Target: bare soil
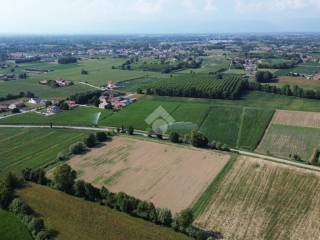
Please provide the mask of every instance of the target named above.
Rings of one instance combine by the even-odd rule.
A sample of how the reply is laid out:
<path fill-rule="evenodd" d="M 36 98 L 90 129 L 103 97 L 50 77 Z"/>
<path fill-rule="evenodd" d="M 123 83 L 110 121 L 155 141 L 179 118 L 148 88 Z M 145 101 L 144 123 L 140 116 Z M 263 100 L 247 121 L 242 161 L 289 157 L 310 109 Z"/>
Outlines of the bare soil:
<path fill-rule="evenodd" d="M 69 162 L 70 166 L 78 172 L 80 178 L 92 183 L 99 187 L 104 186 L 114 192 L 124 192 L 143 200 L 152 201 L 157 207 L 170 208 L 174 213 L 189 207 L 196 201 L 225 165 L 231 156 L 226 153 L 222 153 L 209 150 L 202 150 L 169 144 L 164 144 L 121 137 L 116 137 L 112 142 L 108 143 L 103 147 L 95 149 L 85 155 L 72 158 Z"/>
<path fill-rule="evenodd" d="M 299 112 L 293 111 L 277 110 L 273 118 L 272 123 L 279 124 L 289 125 L 306 127 L 319 128 L 320 128 L 320 113 L 312 112 Z"/>

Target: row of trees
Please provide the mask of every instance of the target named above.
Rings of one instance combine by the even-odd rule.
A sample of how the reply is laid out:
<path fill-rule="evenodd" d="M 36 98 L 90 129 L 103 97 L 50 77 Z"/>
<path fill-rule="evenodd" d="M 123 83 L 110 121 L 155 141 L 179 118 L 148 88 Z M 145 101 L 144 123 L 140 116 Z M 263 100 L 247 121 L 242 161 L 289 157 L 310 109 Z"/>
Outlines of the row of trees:
<path fill-rule="evenodd" d="M 74 101 L 78 104 L 89 104 L 87 103 L 93 104 L 97 102 L 98 101 L 101 94 L 101 91 L 99 90 L 95 91 L 92 91 L 84 93 L 78 93 L 69 97 L 69 100 L 73 100 Z"/>
<path fill-rule="evenodd" d="M 273 76 L 272 73 L 271 73 L 268 71 L 258 71 L 255 76 L 257 82 L 262 83 L 267 83 L 272 81 L 273 80 Z"/>
<path fill-rule="evenodd" d="M 58 58 L 58 63 L 61 64 L 68 64 L 77 63 L 77 58 L 69 56 L 65 57 L 62 57 Z"/>
<path fill-rule="evenodd" d="M 110 192 L 107 188 L 103 187 L 100 189 L 95 187 L 91 184 L 81 180 L 76 181 L 77 175 L 75 171 L 70 166 L 65 164 L 56 168 L 53 174 L 53 181 L 48 180 L 44 181 L 46 185 L 75 196 L 89 201 L 96 202 L 107 207 L 120 211 L 156 224 L 162 225 L 167 227 L 171 227 L 175 230 L 186 234 L 194 238 L 201 240 L 206 240 L 211 237 L 212 240 L 215 236 L 215 233 L 211 232 L 207 232 L 192 226 L 193 221 L 194 219 L 193 212 L 189 209 L 184 210 L 174 216 L 174 217 L 169 209 L 165 208 L 156 208 L 153 203 L 137 199 L 122 192 L 116 193 Z M 22 174 L 26 181 L 32 181 L 38 183 L 34 178 L 29 178 L 30 174 L 24 174 L 30 170 L 24 170 Z M 37 172 L 31 170 L 31 172 Z"/>
<path fill-rule="evenodd" d="M 25 224 L 28 229 L 32 235 L 36 240 L 48 240 L 53 239 L 53 235 L 52 231 L 48 230 L 45 226 L 43 219 L 36 216 L 33 211 L 24 201 L 19 198 L 15 197 L 14 193 L 15 189 L 20 188 L 24 186 L 24 181 L 13 174 L 10 173 L 0 180 L 0 208 L 3 209 L 8 210 L 21 220 L 22 223 Z"/>
<path fill-rule="evenodd" d="M 57 161 L 66 161 L 68 158 L 69 160 L 70 155 L 76 155 L 84 153 L 88 148 L 92 148 L 96 146 L 99 142 L 100 143 L 110 140 L 111 138 L 107 133 L 103 132 L 98 132 L 96 133 L 92 133 L 85 137 L 83 141 L 82 142 L 80 141 L 70 145 L 69 148 L 69 153 L 65 154 L 66 153 L 61 152 L 57 154 Z"/>
<path fill-rule="evenodd" d="M 195 147 L 202 148 L 207 148 L 224 151 L 230 151 L 230 149 L 228 145 L 215 141 L 212 141 L 210 144 L 208 138 L 203 134 L 199 132 L 195 131 L 193 131 L 190 136 L 188 134 L 183 137 L 180 136 L 179 133 L 175 132 L 171 132 L 169 135 L 169 140 L 174 143 L 178 143 L 191 144 Z"/>
<path fill-rule="evenodd" d="M 32 92 L 26 91 L 28 92 L 20 92 L 20 93 L 15 95 L 13 94 L 8 94 L 8 95 L 4 97 L 0 97 L 0 101 L 13 100 L 13 99 L 24 98 L 24 97 L 29 98 L 35 97 L 35 96 Z"/>
<path fill-rule="evenodd" d="M 262 91 L 272 93 L 289 96 L 294 96 L 302 98 L 315 99 L 320 99 L 320 90 L 304 89 L 296 85 L 292 86 L 288 85 L 284 85 L 281 87 L 266 84 L 262 84 L 255 82 L 249 82 L 248 84 L 248 88 L 249 90 Z"/>
<path fill-rule="evenodd" d="M 198 79 L 200 80 L 191 79 L 162 80 L 155 83 L 149 88 L 146 89 L 146 94 L 152 94 L 162 96 L 189 97 L 198 98 L 224 99 L 236 99 L 240 97 L 243 92 L 247 89 L 246 81 L 237 78 L 233 79 L 220 79 L 218 74 L 216 79 Z"/>

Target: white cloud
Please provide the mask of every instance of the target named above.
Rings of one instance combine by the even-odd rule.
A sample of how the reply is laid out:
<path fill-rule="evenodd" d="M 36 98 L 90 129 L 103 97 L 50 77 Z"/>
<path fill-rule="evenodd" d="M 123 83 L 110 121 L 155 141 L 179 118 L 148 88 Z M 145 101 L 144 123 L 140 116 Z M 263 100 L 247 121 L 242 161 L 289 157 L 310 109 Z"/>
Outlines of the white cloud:
<path fill-rule="evenodd" d="M 320 0 L 257 0 L 253 1 L 247 0 L 235 0 L 235 8 L 237 12 L 242 13 L 246 13 L 262 11 L 272 11 L 277 12 L 288 11 L 303 10 L 303 9 L 315 7 L 320 6 Z"/>

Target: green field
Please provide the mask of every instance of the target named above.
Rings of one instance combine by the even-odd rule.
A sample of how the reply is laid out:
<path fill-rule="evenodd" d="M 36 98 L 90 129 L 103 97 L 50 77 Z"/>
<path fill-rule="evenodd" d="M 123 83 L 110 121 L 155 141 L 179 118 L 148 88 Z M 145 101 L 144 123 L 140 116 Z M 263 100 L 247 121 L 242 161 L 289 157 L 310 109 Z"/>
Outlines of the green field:
<path fill-rule="evenodd" d="M 318 225 L 320 218 L 319 213 L 320 209 L 319 194 L 320 180 L 319 176 L 309 171 L 269 162 L 267 161 L 240 156 L 231 167 L 228 168 L 219 181 L 216 181 L 207 192 L 211 192 L 211 196 L 205 205 L 199 205 L 198 211 L 200 214 L 196 220 L 196 224 L 201 227 L 210 230 L 221 232 L 225 239 L 250 240 L 264 239 L 273 240 L 283 240 L 318 239 L 320 233 Z"/>
<path fill-rule="evenodd" d="M 27 167 L 34 168 L 44 167 L 55 162 L 57 153 L 68 150 L 68 149 L 71 144 L 83 139 L 85 135 L 85 133 L 78 131 L 43 129 L 11 129 L 1 128 L 0 133 L 0 175 L 10 171 L 17 172 Z"/>
<path fill-rule="evenodd" d="M 152 84 L 150 84 L 149 88 L 153 94 L 163 96 L 178 96 L 203 98 L 220 99 L 234 99 L 238 98 L 242 94 L 243 88 L 243 82 L 242 78 L 237 75 L 227 74 L 223 75 L 221 78 L 216 75 L 202 74 L 178 74 L 170 78 L 165 79 L 157 81 Z"/>
<path fill-rule="evenodd" d="M 211 108 L 207 118 L 204 121 L 199 130 L 206 135 L 210 140 L 214 140 L 222 142 L 227 144 L 230 146 L 236 146 L 238 133 L 240 126 L 240 117 L 242 112 L 242 108 L 234 107 L 227 107 L 229 108 L 218 106 L 211 107 Z"/>
<path fill-rule="evenodd" d="M 307 161 L 311 156 L 315 148 L 319 149 L 320 145 L 320 129 L 309 128 L 305 127 L 290 126 L 277 124 L 272 124 L 266 133 L 257 149 L 257 152 L 268 154 L 285 158 L 289 158 L 289 154 L 298 154 L 303 160 Z"/>
<path fill-rule="evenodd" d="M 45 116 L 41 114 L 37 113 L 32 113 L 34 112 L 19 115 L 8 118 L 2 119 L 0 121 L 1 124 L 30 124 L 45 125 L 49 126 L 51 122 L 54 125 L 59 125 L 92 126 L 96 124 L 99 112 L 101 114 L 99 118 L 100 122 L 104 122 L 106 118 L 112 114 L 112 112 L 106 110 L 93 107 L 79 107 L 72 110 L 65 111 L 49 116 Z"/>
<path fill-rule="evenodd" d="M 185 236 L 175 232 L 169 228 L 161 227 L 137 218 L 134 218 L 130 216 L 97 204 L 87 201 L 38 185 L 33 185 L 31 187 L 19 190 L 18 195 L 24 200 L 38 213 L 45 219 L 46 226 L 57 231 L 56 239 L 61 240 L 84 240 L 93 239 L 98 240 L 102 239 L 115 240 L 156 240 L 160 239 L 173 240 L 177 240 L 190 239 Z"/>
<path fill-rule="evenodd" d="M 304 74 L 308 75 L 309 74 L 313 74 L 320 73 L 320 63 L 316 62 L 309 62 L 297 66 L 293 68 L 280 70 L 275 73 L 276 76 L 287 76 L 290 72 Z"/>
<path fill-rule="evenodd" d="M 20 220 L 10 213 L 3 210 L 0 210 L 0 239 L 3 240 L 31 240 L 33 239 L 31 235 L 26 227 Z"/>
<path fill-rule="evenodd" d="M 121 70 L 117 69 L 112 69 L 112 67 L 121 64 L 124 59 L 105 58 L 107 59 L 84 59 L 76 64 L 64 65 L 60 65 L 53 63 L 31 63 L 21 64 L 18 69 L 25 69 L 32 68 L 42 70 L 54 70 L 50 72 L 42 74 L 31 74 L 26 80 L 4 81 L 0 81 L 0 96 L 5 96 L 9 93 L 16 94 L 22 91 L 30 91 L 40 97 L 52 99 L 58 99 L 65 98 L 79 92 L 83 92 L 91 90 L 93 89 L 88 86 L 79 84 L 80 81 L 87 82 L 96 86 L 106 85 L 107 81 L 111 80 L 115 82 L 144 77 L 167 77 L 163 74 L 154 72 L 134 71 Z M 61 88 L 54 88 L 47 86 L 40 85 L 38 82 L 45 79 L 52 80 L 62 79 L 74 81 L 75 85 L 73 86 Z M 86 70 L 90 73 L 87 75 L 82 75 L 81 72 L 82 68 Z"/>
<path fill-rule="evenodd" d="M 195 129 L 199 129 L 209 137 L 210 141 L 213 140 L 228 144 L 233 147 L 243 148 L 249 150 L 254 150 L 256 146 L 260 141 L 271 117 L 272 113 L 274 109 L 300 110 L 311 111 L 320 111 L 320 106 L 318 101 L 284 96 L 259 92 L 251 92 L 243 97 L 241 100 L 216 100 L 187 98 L 147 96 L 142 99 L 118 112 L 111 112 L 92 107 L 88 108 L 83 107 L 73 110 L 64 112 L 48 117 L 33 113 L 23 114 L 0 120 L 0 124 L 34 124 L 49 125 L 51 121 L 53 124 L 64 125 L 92 126 L 95 118 L 98 112 L 102 113 L 98 123 L 99 126 L 104 126 L 125 127 L 132 126 L 137 129 L 144 130 L 152 127 L 145 122 L 148 116 L 161 106 L 174 117 L 175 123 L 169 128 L 182 134 L 186 134 Z"/>
<path fill-rule="evenodd" d="M 264 134 L 267 127 L 272 118 L 274 111 L 267 109 L 244 108 L 242 114 L 241 119 L 241 123 L 239 132 L 238 137 L 237 147 L 247 150 L 254 151 L 259 143 Z"/>
<path fill-rule="evenodd" d="M 203 60 L 202 67 L 197 69 L 188 69 L 181 71 L 178 72 L 181 73 L 190 73 L 190 71 L 197 73 L 204 73 L 215 72 L 222 69 L 226 69 L 229 67 L 230 63 L 230 61 L 225 58 L 226 57 L 221 55 L 223 54 L 213 54 L 213 55 L 202 57 Z"/>

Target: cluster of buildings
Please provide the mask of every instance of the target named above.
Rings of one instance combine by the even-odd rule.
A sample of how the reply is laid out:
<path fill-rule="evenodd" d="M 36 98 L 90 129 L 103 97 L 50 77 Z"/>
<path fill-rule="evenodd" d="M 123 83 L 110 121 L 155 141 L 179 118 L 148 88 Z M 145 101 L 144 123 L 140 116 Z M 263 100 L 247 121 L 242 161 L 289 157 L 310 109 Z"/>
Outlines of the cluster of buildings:
<path fill-rule="evenodd" d="M 110 109 L 119 110 L 135 102 L 136 102 L 136 98 L 135 98 L 128 96 L 115 96 L 112 94 L 108 94 L 100 96 L 99 101 L 100 101 L 99 108 L 102 109 Z"/>
<path fill-rule="evenodd" d="M 25 107 L 26 106 L 24 102 L 22 101 L 15 101 L 17 102 L 13 102 L 9 104 L 0 104 L 0 112 L 6 112 L 10 111 L 14 109 L 21 109 Z"/>
<path fill-rule="evenodd" d="M 74 84 L 73 82 L 68 80 L 61 79 L 59 80 L 43 80 L 39 81 L 39 84 L 44 85 L 49 85 L 55 87 L 65 87 L 70 86 Z"/>

